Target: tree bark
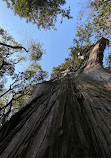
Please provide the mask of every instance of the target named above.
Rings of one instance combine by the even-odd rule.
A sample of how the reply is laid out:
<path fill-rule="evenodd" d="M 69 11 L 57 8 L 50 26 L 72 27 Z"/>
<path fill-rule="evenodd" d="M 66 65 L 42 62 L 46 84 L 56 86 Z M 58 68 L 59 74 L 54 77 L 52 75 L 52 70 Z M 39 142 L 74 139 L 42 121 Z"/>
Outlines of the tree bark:
<path fill-rule="evenodd" d="M 8 121 L 3 126 L 0 131 L 0 157 L 3 158 L 110 158 L 111 156 L 111 73 L 105 70 L 102 66 L 103 53 L 106 46 L 108 40 L 104 38 L 101 38 L 90 51 L 89 57 L 84 66 L 74 73 L 74 72 L 67 74 L 64 78 L 53 81 L 44 82 L 38 85 L 28 104 L 24 107 L 17 113 Z"/>

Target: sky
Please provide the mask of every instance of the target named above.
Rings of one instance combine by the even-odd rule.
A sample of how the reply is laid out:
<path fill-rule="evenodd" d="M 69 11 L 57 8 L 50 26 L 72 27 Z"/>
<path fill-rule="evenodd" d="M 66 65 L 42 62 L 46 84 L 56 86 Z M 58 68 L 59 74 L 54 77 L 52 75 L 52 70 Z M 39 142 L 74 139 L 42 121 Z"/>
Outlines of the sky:
<path fill-rule="evenodd" d="M 85 9 L 85 4 L 86 0 L 68 0 L 66 1 L 67 3 L 66 7 L 70 6 L 71 8 L 71 14 L 73 17 L 73 19 L 67 20 L 69 19 L 64 19 L 62 25 L 58 19 L 58 22 L 57 21 L 56 26 L 57 30 L 38 30 L 37 26 L 32 24 L 33 23 L 26 23 L 26 20 L 24 19 L 19 19 L 21 18 L 17 15 L 14 15 L 13 11 L 7 8 L 6 3 L 1 0 L 0 5 L 0 27 L 2 27 L 8 31 L 8 33 L 14 37 L 15 41 L 22 44 L 23 46 L 27 48 L 29 43 L 29 41 L 41 42 L 43 45 L 43 49 L 45 50 L 45 54 L 44 54 L 40 63 L 44 71 L 45 69 L 49 74 L 49 78 L 52 71 L 52 68 L 57 66 L 64 62 L 64 60 L 67 56 L 68 57 L 69 52 L 68 49 L 72 44 L 75 32 L 75 28 L 77 23 L 77 19 L 81 10 L 83 10 L 84 7 Z M 19 72 L 20 66 L 16 68 Z M 59 17 L 57 18 L 60 19 Z"/>

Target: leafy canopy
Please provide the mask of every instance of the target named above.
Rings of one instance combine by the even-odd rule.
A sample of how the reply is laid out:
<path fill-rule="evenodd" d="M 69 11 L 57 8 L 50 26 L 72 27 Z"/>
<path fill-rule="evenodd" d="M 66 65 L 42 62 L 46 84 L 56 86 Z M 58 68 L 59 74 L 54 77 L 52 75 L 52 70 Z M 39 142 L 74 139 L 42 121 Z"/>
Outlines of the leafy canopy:
<path fill-rule="evenodd" d="M 92 10 L 91 16 L 92 22 L 94 29 L 97 34 L 98 37 L 104 36 L 111 39 L 111 1 L 109 0 L 94 0 L 90 5 L 94 10 L 93 12 Z"/>
<path fill-rule="evenodd" d="M 33 24 L 37 24 L 38 28 L 50 29 L 52 26 L 54 29 L 55 23 L 57 20 L 57 15 L 59 15 L 59 14 L 63 17 L 71 18 L 70 13 L 70 8 L 68 9 L 62 9 L 62 6 L 67 2 L 64 0 L 2 0 L 5 1 L 7 3 L 7 7 L 12 9 L 13 10 L 15 14 L 17 14 L 22 18 L 26 18 L 26 22 L 32 22 Z"/>

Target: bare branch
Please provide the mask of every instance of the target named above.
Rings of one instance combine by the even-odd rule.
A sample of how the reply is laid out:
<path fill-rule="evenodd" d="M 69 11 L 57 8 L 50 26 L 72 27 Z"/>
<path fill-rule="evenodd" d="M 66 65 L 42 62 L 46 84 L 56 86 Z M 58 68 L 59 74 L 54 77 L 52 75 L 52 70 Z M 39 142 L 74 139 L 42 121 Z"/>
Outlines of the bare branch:
<path fill-rule="evenodd" d="M 29 50 L 25 50 L 27 49 L 21 46 L 13 46 L 0 42 L 0 45 L 4 46 L 15 49 L 24 49 L 27 53 L 28 51 Z"/>

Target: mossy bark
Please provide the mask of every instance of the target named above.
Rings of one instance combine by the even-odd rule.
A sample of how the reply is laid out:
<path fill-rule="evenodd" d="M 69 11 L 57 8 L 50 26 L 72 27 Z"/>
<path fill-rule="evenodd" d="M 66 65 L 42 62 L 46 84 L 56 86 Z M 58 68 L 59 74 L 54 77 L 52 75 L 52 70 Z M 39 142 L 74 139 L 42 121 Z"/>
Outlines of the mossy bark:
<path fill-rule="evenodd" d="M 95 46 L 91 49 L 89 57 L 84 66 L 80 69 L 74 73 L 67 74 L 65 77 L 59 80 L 45 82 L 38 85 L 28 104 L 11 118 L 0 130 L 0 157 L 3 158 L 110 158 L 111 156 L 111 73 L 107 71 L 102 68 L 102 64 L 103 52 L 106 46 L 107 40 L 103 38 L 97 42 Z"/>

